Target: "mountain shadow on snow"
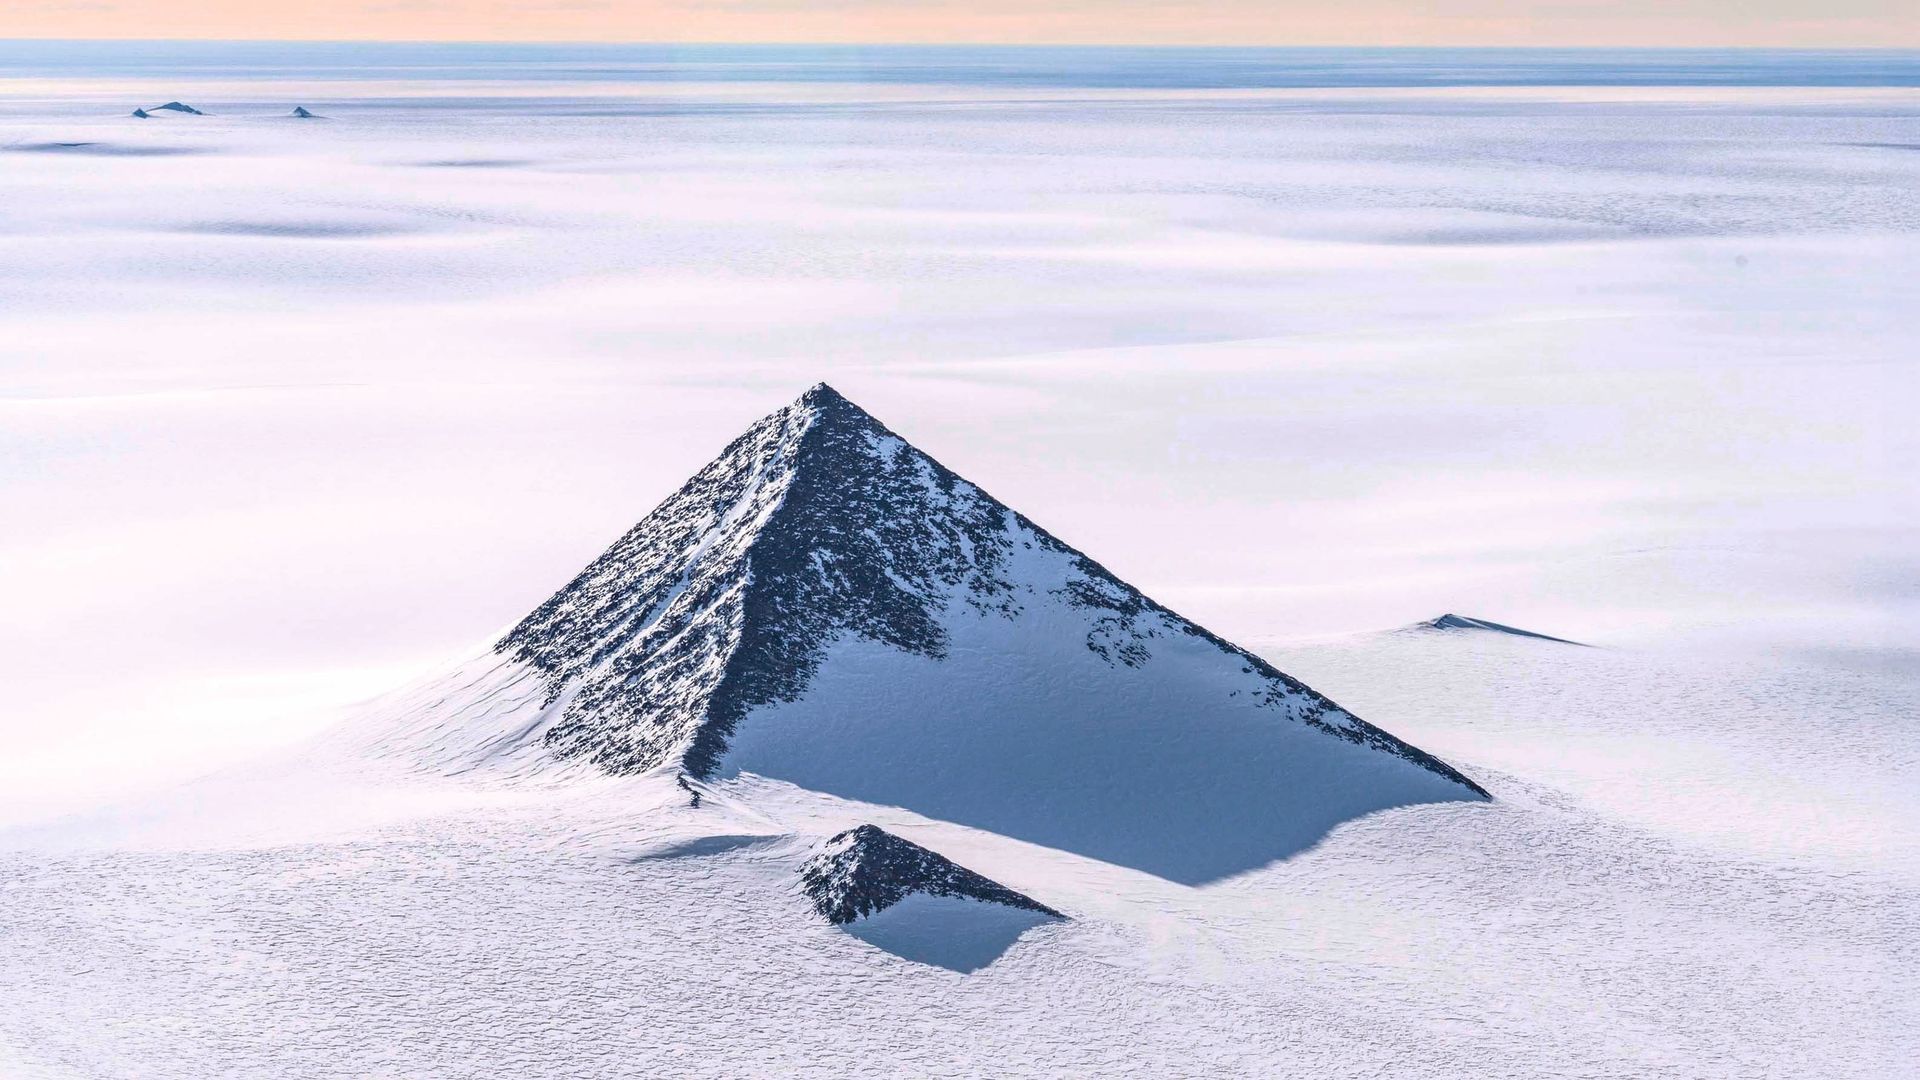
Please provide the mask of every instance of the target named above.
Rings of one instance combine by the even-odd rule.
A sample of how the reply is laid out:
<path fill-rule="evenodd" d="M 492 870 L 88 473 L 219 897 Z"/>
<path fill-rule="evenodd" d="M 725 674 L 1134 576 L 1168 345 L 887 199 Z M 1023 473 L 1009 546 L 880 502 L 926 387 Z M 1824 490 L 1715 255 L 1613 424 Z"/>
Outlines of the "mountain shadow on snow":
<path fill-rule="evenodd" d="M 149 146 L 88 141 L 57 141 L 53 142 L 13 143 L 0 148 L 8 152 L 111 157 L 157 157 L 194 155 L 210 152 L 203 148 L 176 146 Z"/>
<path fill-rule="evenodd" d="M 498 655 L 538 672 L 546 688 L 539 739 L 550 754 L 626 774 L 673 766 L 705 779 L 749 773 L 857 801 L 890 805 L 1191 883 L 1215 880 L 1297 853 L 1352 817 L 1415 803 L 1485 799 L 1486 792 L 1447 763 L 1367 723 L 1261 659 L 1168 610 L 903 440 L 824 383 L 758 423 L 495 645 Z"/>
<path fill-rule="evenodd" d="M 1484 620 L 1448 613 L 1415 625 L 1414 629 L 1446 631 L 1476 631 L 1497 633 L 1583 647 L 1592 647 L 1582 643 Z"/>
<path fill-rule="evenodd" d="M 853 936 L 905 959 L 967 973 L 988 965 L 1031 928 L 1065 916 L 1051 908 L 957 864 L 935 852 L 868 824 L 837 834 L 801 868 L 802 887 L 818 913 Z"/>

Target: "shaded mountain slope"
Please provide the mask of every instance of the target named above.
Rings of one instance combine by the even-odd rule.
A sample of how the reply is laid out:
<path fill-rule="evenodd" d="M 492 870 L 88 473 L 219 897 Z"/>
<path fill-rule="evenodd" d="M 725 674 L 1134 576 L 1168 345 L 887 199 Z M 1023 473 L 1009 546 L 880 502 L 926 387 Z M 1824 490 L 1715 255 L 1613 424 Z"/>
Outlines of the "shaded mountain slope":
<path fill-rule="evenodd" d="M 823 383 L 759 423 L 503 638 L 496 647 L 550 675 L 553 697 L 578 681 L 578 693 L 545 739 L 563 757 L 584 755 L 613 772 L 642 771 L 681 759 L 695 776 L 714 773 L 741 718 L 754 707 L 799 699 L 833 641 L 844 635 L 939 660 L 949 651 L 944 612 L 952 604 L 1017 622 L 1024 609 L 1015 557 L 1036 550 L 1068 566 L 1050 595 L 1093 616 L 1084 646 L 1113 667 L 1141 667 L 1152 658 L 1151 641 L 1172 632 L 1205 641 L 1261 677 L 1264 702 L 1289 718 L 1351 742 L 1395 755 L 1479 792 L 1478 787 L 1443 762 L 1359 720 L 1302 684 L 1159 605 L 916 449 Z"/>
<path fill-rule="evenodd" d="M 1485 791 L 1445 762 L 1366 722 L 1266 662 L 1167 609 L 909 444 L 823 384 L 759 422 L 500 640 L 489 656 L 407 696 L 383 753 L 402 753 L 435 770 L 525 773 L 558 761 L 624 775 L 674 769 L 714 783 L 752 776 L 856 802 L 895 807 L 1189 883 L 1216 880 L 1302 851 L 1353 817 L 1416 803 L 1486 798 Z"/>

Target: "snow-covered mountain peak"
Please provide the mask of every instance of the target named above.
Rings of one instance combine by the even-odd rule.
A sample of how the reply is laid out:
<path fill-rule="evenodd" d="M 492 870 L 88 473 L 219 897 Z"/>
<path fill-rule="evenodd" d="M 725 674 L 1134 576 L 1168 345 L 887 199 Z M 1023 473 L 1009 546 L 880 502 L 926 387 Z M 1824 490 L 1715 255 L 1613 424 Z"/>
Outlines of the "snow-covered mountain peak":
<path fill-rule="evenodd" d="M 752 427 L 496 645 L 551 676 L 550 698 L 573 695 L 545 742 L 563 757 L 584 756 L 613 772 L 638 772 L 674 763 L 701 777 L 716 771 L 739 722 L 753 707 L 795 700 L 805 691 L 829 644 L 846 636 L 939 660 L 948 650 L 947 613 L 954 606 L 1017 623 L 1039 595 L 1091 616 L 1083 647 L 1113 666 L 1138 667 L 1152 659 L 1154 639 L 1172 633 L 1205 639 L 1265 678 L 1261 690 L 1289 716 L 1351 741 L 1368 743 L 1464 782 L 1452 769 L 1353 718 L 1295 681 L 1171 613 L 923 453 L 823 382 Z"/>
<path fill-rule="evenodd" d="M 752 706 L 797 697 L 829 639 L 846 632 L 915 652 L 938 655 L 942 637 L 931 610 L 954 589 L 985 605 L 1010 586 L 993 572 L 1005 560 L 1008 511 L 911 447 L 833 389 L 822 383 L 753 426 L 496 646 L 551 675 L 553 696 L 576 690 L 563 718 L 545 737 L 561 756 L 585 756 L 614 772 L 644 771 L 680 757 L 696 776 L 712 773 L 736 722 Z"/>
<path fill-rule="evenodd" d="M 1263 660 L 1167 609 L 927 455 L 830 387 L 821 383 L 751 427 L 493 647 L 509 665 L 488 686 L 513 686 L 526 704 L 481 709 L 503 724 L 484 734 L 438 703 L 415 729 L 430 734 L 438 764 L 561 758 L 620 774 L 672 769 L 710 780 L 748 773 L 856 801 L 903 808 L 1183 880 L 1206 881 L 1299 851 L 1351 816 L 1412 802 L 1485 798 L 1485 791 L 1443 761 L 1365 722 Z"/>
<path fill-rule="evenodd" d="M 797 400 L 796 404 L 812 407 L 820 407 L 824 405 L 845 406 L 863 412 L 824 380 L 811 385 Z"/>

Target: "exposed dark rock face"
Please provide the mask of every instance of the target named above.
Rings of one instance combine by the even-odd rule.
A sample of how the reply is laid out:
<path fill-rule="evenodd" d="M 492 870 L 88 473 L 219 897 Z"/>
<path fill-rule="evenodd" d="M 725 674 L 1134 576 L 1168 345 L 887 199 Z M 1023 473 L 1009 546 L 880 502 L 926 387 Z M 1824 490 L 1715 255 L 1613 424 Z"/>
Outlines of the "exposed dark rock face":
<path fill-rule="evenodd" d="M 794 701 L 807 689 L 832 641 L 847 634 L 927 657 L 944 659 L 948 645 L 940 617 L 957 604 L 988 618 L 1020 619 L 1024 584 L 1015 580 L 1013 565 L 1027 548 L 1068 559 L 1072 573 L 1050 592 L 1075 607 L 1098 613 L 1085 646 L 1109 664 L 1139 667 L 1151 662 L 1154 640 L 1173 634 L 1205 639 L 1266 680 L 1261 701 L 1285 719 L 1404 758 L 1484 795 L 1484 791 L 1443 762 L 1358 719 L 1272 666 L 1164 608 L 910 445 L 824 383 L 753 427 L 495 645 L 550 676 L 550 701 L 576 687 L 562 717 L 544 737 L 560 757 L 586 757 L 609 771 L 629 774 L 676 762 L 697 778 L 713 775 L 741 718 L 757 706 Z"/>
<path fill-rule="evenodd" d="M 1009 583 L 1000 574 L 1012 544 L 1006 528 L 1011 512 L 909 446 L 824 383 L 748 431 L 716 460 L 509 634 L 500 645 L 556 676 L 556 684 L 583 677 L 583 687 L 547 740 L 564 757 L 584 753 L 613 772 L 642 771 L 683 752 L 686 769 L 698 777 L 712 773 L 738 720 L 754 706 L 797 699 L 815 673 L 826 645 L 839 633 L 851 633 L 921 655 L 942 657 L 946 641 L 936 618 L 949 592 L 979 609 L 1012 612 Z"/>
<path fill-rule="evenodd" d="M 843 925 L 883 910 L 914 893 L 977 899 L 1064 919 L 1061 913 L 961 866 L 935 852 L 868 824 L 838 834 L 802 867 L 802 884 L 817 911 L 834 924 Z"/>

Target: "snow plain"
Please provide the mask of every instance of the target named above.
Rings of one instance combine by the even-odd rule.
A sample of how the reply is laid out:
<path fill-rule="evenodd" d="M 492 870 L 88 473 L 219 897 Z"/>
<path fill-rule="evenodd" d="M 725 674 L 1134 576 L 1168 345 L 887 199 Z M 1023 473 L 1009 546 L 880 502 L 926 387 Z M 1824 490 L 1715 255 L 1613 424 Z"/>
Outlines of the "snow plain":
<path fill-rule="evenodd" d="M 1920 332 L 1920 94 L 1898 89 L 1125 90 L 987 85 L 665 84 L 302 77 L 10 78 L 0 85 L 0 673 L 9 689 L 0 813 L 0 1070 L 11 1076 L 963 1075 L 1902 1076 L 1920 1056 L 1920 859 L 1916 353 Z M 1496 802 L 1402 807 L 1347 823 L 1292 858 L 1202 887 L 744 773 L 696 817 L 662 778 L 609 779 L 573 770 L 446 779 L 349 752 L 350 736 L 300 744 L 360 699 L 436 670 L 536 604 L 751 420 L 821 378 L 1152 595 L 1482 781 Z M 817 839 L 876 821 L 1073 917 L 1004 934 L 986 966 L 909 958 L 911 934 L 864 940 L 811 918 L 793 876 Z M 1476 632 L 1371 632 L 1453 611 L 1598 645 L 1595 650 Z M 176 98 L 212 114 L 136 121 L 130 109 Z"/>
<path fill-rule="evenodd" d="M 1348 822 L 1307 852 L 1205 887 L 747 774 L 716 783 L 694 811 L 666 774 L 616 780 L 579 768 L 458 779 L 342 748 L 336 739 L 183 788 L 167 800 L 12 834 L 4 865 L 9 919 L 0 940 L 0 1029 L 24 1076 L 621 1076 L 661 1070 L 686 1075 L 1324 1075 L 1374 1077 L 1903 1076 L 1912 1060 L 1919 934 L 1912 834 L 1912 681 L 1776 669 L 1765 673 L 1499 636 L 1403 630 L 1281 650 L 1275 659 L 1472 770 L 1498 799 L 1404 807 Z M 834 831 L 869 820 L 1064 911 L 1065 923 L 938 904 L 906 905 L 844 930 L 819 919 L 797 886 L 799 865 Z M 1796 730 L 1809 700 L 1828 717 L 1877 716 L 1842 737 Z M 1657 739 L 1679 725 L 1691 740 L 1667 755 Z M 405 695 L 369 711 L 413 714 Z"/>

